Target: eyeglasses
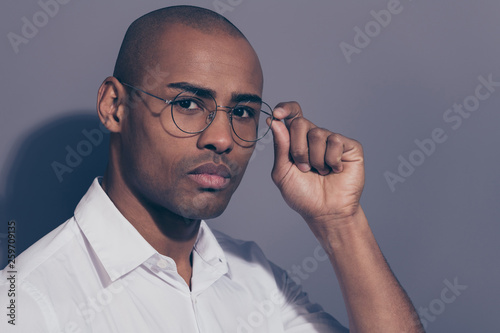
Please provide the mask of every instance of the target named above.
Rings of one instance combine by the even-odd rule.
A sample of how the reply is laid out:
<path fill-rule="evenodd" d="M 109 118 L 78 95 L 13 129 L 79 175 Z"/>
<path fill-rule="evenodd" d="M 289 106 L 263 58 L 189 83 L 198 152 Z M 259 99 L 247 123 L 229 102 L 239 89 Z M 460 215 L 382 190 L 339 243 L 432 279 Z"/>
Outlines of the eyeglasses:
<path fill-rule="evenodd" d="M 246 142 L 255 142 L 261 139 L 269 132 L 272 121 L 272 109 L 267 103 L 260 101 L 240 101 L 233 107 L 218 105 L 213 96 L 204 94 L 200 94 L 196 91 L 182 91 L 173 100 L 164 99 L 124 82 L 119 81 L 124 85 L 133 89 L 160 100 L 171 106 L 171 114 L 172 120 L 176 127 L 183 132 L 189 134 L 195 134 L 200 133 L 209 127 L 215 118 L 216 112 L 220 109 L 229 109 L 227 112 L 232 129 L 235 135 L 240 139 Z M 266 119 L 271 116 L 271 123 L 267 124 Z"/>

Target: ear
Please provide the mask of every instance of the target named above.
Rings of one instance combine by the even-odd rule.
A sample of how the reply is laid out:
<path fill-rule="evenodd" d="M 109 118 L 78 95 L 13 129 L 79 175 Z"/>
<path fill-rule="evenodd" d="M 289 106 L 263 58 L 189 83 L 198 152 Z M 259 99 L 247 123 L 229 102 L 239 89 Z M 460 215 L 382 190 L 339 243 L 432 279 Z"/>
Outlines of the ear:
<path fill-rule="evenodd" d="M 114 77 L 107 77 L 101 85 L 98 92 L 97 105 L 97 109 L 98 115 L 101 121 L 108 130 L 115 133 L 121 131 L 127 111 L 127 93 L 123 85 Z"/>

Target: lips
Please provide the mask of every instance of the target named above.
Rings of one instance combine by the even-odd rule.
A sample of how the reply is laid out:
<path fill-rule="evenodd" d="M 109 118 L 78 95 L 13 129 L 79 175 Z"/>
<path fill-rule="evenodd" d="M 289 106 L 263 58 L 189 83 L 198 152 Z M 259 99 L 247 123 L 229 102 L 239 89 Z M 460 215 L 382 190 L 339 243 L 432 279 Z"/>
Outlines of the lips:
<path fill-rule="evenodd" d="M 221 164 L 219 165 L 211 163 L 207 163 L 200 166 L 196 168 L 188 173 L 189 178 L 195 182 L 203 188 L 208 189 L 220 190 L 228 186 L 230 181 L 231 175 L 230 170 L 226 166 Z"/>

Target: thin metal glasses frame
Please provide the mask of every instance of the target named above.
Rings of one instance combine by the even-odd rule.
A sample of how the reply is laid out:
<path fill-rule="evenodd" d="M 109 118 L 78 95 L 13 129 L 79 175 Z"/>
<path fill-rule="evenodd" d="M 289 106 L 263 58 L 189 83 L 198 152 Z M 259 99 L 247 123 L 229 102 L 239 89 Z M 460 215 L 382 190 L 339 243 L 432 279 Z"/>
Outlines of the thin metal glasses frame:
<path fill-rule="evenodd" d="M 264 134 L 254 140 L 249 140 L 241 138 L 235 130 L 233 125 L 232 114 L 237 105 L 234 107 L 224 106 L 218 105 L 215 99 L 211 96 L 215 103 L 216 108 L 214 111 L 210 111 L 209 115 L 210 121 L 202 130 L 193 132 L 184 130 L 178 125 L 173 114 L 173 107 L 171 107 L 171 116 L 174 123 L 178 129 L 185 133 L 190 134 L 197 134 L 202 132 L 208 128 L 211 124 L 215 118 L 216 113 L 219 108 L 224 108 L 231 110 L 225 112 L 229 114 L 231 127 L 234 134 L 240 139 L 246 142 L 256 142 L 263 138 L 269 131 L 271 127 L 270 123 L 268 127 Z M 135 90 L 139 91 L 147 95 L 162 101 L 168 105 L 171 105 L 172 102 L 176 100 L 177 97 L 185 92 L 185 90 L 177 95 L 171 100 L 165 99 L 150 93 L 120 80 L 119 81 L 120 83 Z M 271 118 L 271 124 L 274 119 L 273 114 L 263 110 L 259 110 L 264 113 Z M 271 110 L 272 110 L 270 106 L 266 103 L 262 101 L 262 104 L 264 104 Z"/>

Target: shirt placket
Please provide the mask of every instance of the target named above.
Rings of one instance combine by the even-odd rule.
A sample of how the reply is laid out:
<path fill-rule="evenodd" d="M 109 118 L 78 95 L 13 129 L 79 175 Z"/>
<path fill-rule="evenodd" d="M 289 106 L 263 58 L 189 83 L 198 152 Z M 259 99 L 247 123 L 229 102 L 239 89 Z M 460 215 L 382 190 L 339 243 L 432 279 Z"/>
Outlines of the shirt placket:
<path fill-rule="evenodd" d="M 201 333 L 200 320 L 197 295 L 191 291 L 189 287 L 181 276 L 178 274 L 175 262 L 172 258 L 156 255 L 152 256 L 145 264 L 148 269 L 165 282 L 176 289 L 183 294 L 190 298 L 191 306 L 196 323 L 196 325 L 192 325 L 196 328 L 196 333 Z"/>

